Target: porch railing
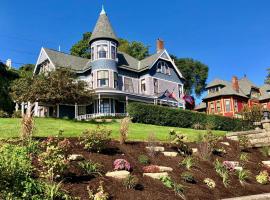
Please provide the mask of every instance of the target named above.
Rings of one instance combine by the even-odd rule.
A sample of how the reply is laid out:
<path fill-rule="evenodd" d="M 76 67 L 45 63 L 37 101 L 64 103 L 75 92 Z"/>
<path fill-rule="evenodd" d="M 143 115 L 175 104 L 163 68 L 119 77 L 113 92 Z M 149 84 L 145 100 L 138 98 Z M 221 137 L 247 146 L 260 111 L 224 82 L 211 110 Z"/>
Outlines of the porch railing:
<path fill-rule="evenodd" d="M 75 118 L 80 121 L 83 120 L 93 119 L 101 117 L 123 117 L 127 116 L 127 113 L 98 113 L 94 114 L 90 114 L 80 115 Z"/>

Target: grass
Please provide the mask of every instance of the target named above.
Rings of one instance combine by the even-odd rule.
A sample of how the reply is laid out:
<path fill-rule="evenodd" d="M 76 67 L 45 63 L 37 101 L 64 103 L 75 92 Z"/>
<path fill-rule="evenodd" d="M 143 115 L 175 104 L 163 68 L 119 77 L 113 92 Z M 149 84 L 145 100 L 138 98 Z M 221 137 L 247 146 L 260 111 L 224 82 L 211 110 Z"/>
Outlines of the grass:
<path fill-rule="evenodd" d="M 112 131 L 112 138 L 119 139 L 119 132 L 120 126 L 119 122 L 107 122 L 102 123 L 84 122 L 78 122 L 70 120 L 57 119 L 49 118 L 35 118 L 35 128 L 36 126 L 35 136 L 45 137 L 46 136 L 54 136 L 58 134 L 59 130 L 63 130 L 63 136 L 68 137 L 76 137 L 80 136 L 81 132 L 87 129 L 95 128 L 99 124 L 111 129 Z M 168 140 L 168 134 L 171 128 L 177 131 L 181 131 L 181 133 L 187 136 L 188 141 L 197 141 L 207 131 L 203 130 L 197 130 L 185 128 L 178 128 L 165 126 L 147 125 L 148 124 L 131 123 L 130 125 L 128 139 L 131 140 L 147 140 L 148 134 L 151 133 L 155 133 L 157 139 L 163 141 Z M 20 123 L 21 119 L 9 118 L 0 118 L 0 138 L 4 139 L 12 137 L 18 137 L 20 130 Z M 225 135 L 225 131 L 213 131 L 214 134 L 221 136 Z"/>

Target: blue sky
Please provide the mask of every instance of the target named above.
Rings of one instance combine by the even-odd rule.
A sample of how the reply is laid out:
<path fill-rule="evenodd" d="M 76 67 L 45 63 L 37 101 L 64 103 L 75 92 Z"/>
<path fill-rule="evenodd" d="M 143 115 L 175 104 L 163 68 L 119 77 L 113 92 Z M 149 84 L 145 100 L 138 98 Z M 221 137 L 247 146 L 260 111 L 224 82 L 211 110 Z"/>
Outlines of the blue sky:
<path fill-rule="evenodd" d="M 241 78 L 246 74 L 255 84 L 262 85 L 266 74 L 266 70 L 270 65 L 270 16 L 269 12 L 270 0 L 169 0 L 165 1 L 149 0 L 51 0 L 42 1 L 31 0 L 0 0 L 0 61 L 11 57 L 16 67 L 23 63 L 36 63 L 41 46 L 57 49 L 61 44 L 61 50 L 67 52 L 73 44 L 81 38 L 82 33 L 93 29 L 99 14 L 102 3 L 118 36 L 130 40 L 140 41 L 150 46 L 151 53 L 155 52 L 155 44 L 158 37 L 164 39 L 166 49 L 172 54 L 182 57 L 188 57 L 196 59 L 208 65 L 210 70 L 209 81 L 217 77 L 228 80 L 234 75 Z"/>

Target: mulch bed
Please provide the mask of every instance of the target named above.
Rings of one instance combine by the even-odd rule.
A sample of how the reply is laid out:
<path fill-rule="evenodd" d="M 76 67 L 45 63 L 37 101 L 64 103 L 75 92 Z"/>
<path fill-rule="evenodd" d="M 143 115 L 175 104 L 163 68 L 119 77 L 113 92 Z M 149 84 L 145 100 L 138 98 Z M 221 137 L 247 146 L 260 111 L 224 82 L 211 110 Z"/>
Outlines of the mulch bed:
<path fill-rule="evenodd" d="M 111 199 L 124 200 L 130 199 L 133 200 L 145 200 L 152 199 L 159 200 L 182 199 L 175 195 L 173 191 L 165 187 L 160 181 L 142 176 L 143 172 L 142 169 L 143 165 L 138 162 L 138 156 L 142 154 L 149 155 L 146 149 L 147 143 L 139 142 L 132 142 L 122 145 L 115 141 L 111 142 L 106 151 L 99 153 L 94 153 L 84 150 L 77 138 L 70 138 L 72 146 L 70 154 L 82 154 L 86 159 L 102 164 L 104 172 L 113 171 L 113 162 L 115 159 L 122 158 L 130 162 L 133 169 L 131 175 L 136 175 L 139 179 L 139 184 L 135 190 L 126 190 L 121 181 L 106 177 L 105 176 L 96 178 L 92 177 L 83 176 L 77 166 L 77 162 L 73 161 L 63 184 L 63 188 L 71 195 L 83 199 L 88 199 L 87 186 L 92 189 L 96 190 L 102 180 L 105 191 L 110 194 Z M 215 171 L 213 161 L 218 157 L 221 161 L 228 160 L 238 162 L 240 151 L 236 142 L 223 139 L 231 144 L 230 147 L 219 143 L 220 147 L 224 147 L 227 153 L 221 156 L 213 156 L 210 161 L 203 161 L 197 157 L 196 167 L 192 168 L 190 171 L 194 176 L 197 182 L 196 184 L 184 183 L 181 179 L 181 173 L 187 171 L 184 167 L 178 165 L 179 161 L 185 159 L 181 156 L 173 157 L 166 157 L 162 154 L 158 154 L 150 158 L 151 164 L 172 167 L 174 171 L 169 173 L 170 177 L 176 182 L 184 185 L 185 189 L 184 193 L 187 199 L 197 200 L 198 199 L 205 200 L 218 199 L 241 196 L 270 192 L 270 185 L 262 185 L 257 183 L 255 177 L 264 167 L 260 164 L 262 160 L 267 160 L 258 149 L 254 148 L 248 150 L 249 160 L 244 167 L 252 172 L 252 176 L 244 186 L 241 186 L 234 172 L 230 176 L 230 183 L 228 188 L 224 187 L 222 180 Z M 210 190 L 203 182 L 204 178 L 212 178 L 216 183 L 216 188 Z M 168 151 L 173 151 L 169 144 L 160 144 Z M 190 145 L 194 148 L 198 145 L 192 142 Z"/>

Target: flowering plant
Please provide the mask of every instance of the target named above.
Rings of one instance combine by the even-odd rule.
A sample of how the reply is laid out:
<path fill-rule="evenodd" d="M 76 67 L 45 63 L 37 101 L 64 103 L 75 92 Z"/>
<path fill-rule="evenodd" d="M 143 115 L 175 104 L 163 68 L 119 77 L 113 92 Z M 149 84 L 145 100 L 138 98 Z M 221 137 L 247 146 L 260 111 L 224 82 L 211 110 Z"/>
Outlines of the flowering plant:
<path fill-rule="evenodd" d="M 114 166 L 114 170 L 125 170 L 129 171 L 131 170 L 131 166 L 129 162 L 124 159 L 116 159 L 113 164 Z"/>
<path fill-rule="evenodd" d="M 236 166 L 236 163 L 231 161 L 223 161 L 223 166 L 229 171 L 234 171 Z"/>
<path fill-rule="evenodd" d="M 146 173 L 156 173 L 160 172 L 160 170 L 158 166 L 156 165 L 151 165 L 143 167 L 143 172 Z"/>
<path fill-rule="evenodd" d="M 267 184 L 269 181 L 269 175 L 267 171 L 265 169 L 263 172 L 262 170 L 259 174 L 259 175 L 256 176 L 256 181 L 261 184 Z"/>
<path fill-rule="evenodd" d="M 211 189 L 216 187 L 215 181 L 209 178 L 205 178 L 203 182 L 210 188 L 211 188 Z"/>

